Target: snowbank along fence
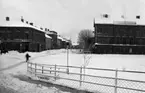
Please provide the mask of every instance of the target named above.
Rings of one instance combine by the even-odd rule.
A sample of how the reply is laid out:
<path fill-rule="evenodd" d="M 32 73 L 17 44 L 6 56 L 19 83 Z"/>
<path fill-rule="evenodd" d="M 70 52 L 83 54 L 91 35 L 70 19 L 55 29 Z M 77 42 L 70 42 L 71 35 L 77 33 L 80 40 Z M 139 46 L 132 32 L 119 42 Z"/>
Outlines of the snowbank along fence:
<path fill-rule="evenodd" d="M 91 68 L 85 67 L 87 68 L 75 66 L 54 65 L 39 64 L 33 63 L 28 62 L 27 67 L 27 71 L 32 75 L 37 77 L 41 80 L 49 81 L 50 79 L 55 81 L 56 83 L 61 84 L 75 88 L 83 89 L 98 93 L 145 93 L 145 80 L 144 82 L 145 76 L 145 72 L 124 70 L 120 70 L 96 68 Z M 69 73 L 67 70 L 69 67 Z"/>

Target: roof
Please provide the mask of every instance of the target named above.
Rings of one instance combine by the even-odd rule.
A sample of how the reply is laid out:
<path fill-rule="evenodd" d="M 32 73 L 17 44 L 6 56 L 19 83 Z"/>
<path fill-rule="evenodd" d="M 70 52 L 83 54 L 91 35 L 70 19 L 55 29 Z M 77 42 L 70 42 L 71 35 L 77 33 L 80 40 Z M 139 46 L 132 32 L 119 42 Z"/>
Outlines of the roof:
<path fill-rule="evenodd" d="M 46 31 L 42 30 L 41 29 L 31 25 L 24 23 L 19 20 L 20 21 L 14 20 L 7 21 L 5 20 L 1 20 L 0 23 L 0 27 L 29 27 L 40 31 L 44 32 Z"/>
<path fill-rule="evenodd" d="M 131 44 L 106 44 L 96 43 L 93 45 L 106 45 L 119 46 L 145 46 L 145 45 L 141 45 Z"/>
<path fill-rule="evenodd" d="M 95 24 L 112 24 L 114 22 L 112 20 L 106 19 L 95 19 Z"/>
<path fill-rule="evenodd" d="M 136 25 L 138 24 L 134 21 L 114 21 L 113 24 L 117 24 L 124 25 Z"/>
<path fill-rule="evenodd" d="M 138 21 L 128 21 L 122 20 L 116 21 L 109 19 L 95 19 L 94 25 L 95 24 L 106 24 L 119 25 L 140 25 L 144 26 L 145 24 L 141 23 Z"/>
<path fill-rule="evenodd" d="M 46 31 L 46 34 L 53 34 L 49 31 Z"/>
<path fill-rule="evenodd" d="M 63 38 L 65 42 L 69 42 L 69 40 L 65 38 Z"/>
<path fill-rule="evenodd" d="M 53 31 L 46 31 L 46 34 L 51 35 L 57 35 L 57 32 Z"/>
<path fill-rule="evenodd" d="M 51 37 L 46 34 L 45 33 L 45 37 L 48 38 L 53 39 Z"/>
<path fill-rule="evenodd" d="M 63 41 L 65 41 L 62 37 L 58 36 L 57 38 Z"/>

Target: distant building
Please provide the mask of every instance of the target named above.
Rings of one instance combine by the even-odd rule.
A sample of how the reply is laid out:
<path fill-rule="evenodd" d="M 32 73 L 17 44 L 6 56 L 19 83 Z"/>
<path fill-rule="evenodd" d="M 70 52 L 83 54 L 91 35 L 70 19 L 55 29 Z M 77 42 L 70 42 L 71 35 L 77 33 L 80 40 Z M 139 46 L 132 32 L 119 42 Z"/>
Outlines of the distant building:
<path fill-rule="evenodd" d="M 46 34 L 45 33 L 46 41 L 45 39 L 46 43 L 46 48 L 47 50 L 52 49 L 52 38 Z"/>
<path fill-rule="evenodd" d="M 94 52 L 99 53 L 119 53 L 123 54 L 125 53 L 144 54 L 145 52 L 145 25 L 139 25 L 135 23 L 137 22 L 129 22 L 125 21 L 127 22 L 122 22 L 106 23 L 96 23 L 94 24 L 95 32 L 95 39 Z"/>
<path fill-rule="evenodd" d="M 52 39 L 52 48 L 55 49 L 57 48 L 57 32 L 55 31 L 46 31 L 46 34 L 50 36 Z"/>
<path fill-rule="evenodd" d="M 57 45 L 59 49 L 62 48 L 63 48 L 63 38 L 61 36 L 57 36 Z"/>
<path fill-rule="evenodd" d="M 24 20 L 22 16 L 19 21 L 17 20 L 10 20 L 10 17 L 4 17 L 0 22 L 0 51 L 5 52 L 9 51 L 14 50 L 21 52 L 32 51 L 37 52 L 50 49 L 65 48 L 66 48 L 66 41 L 61 38 L 57 38 L 57 36 L 58 36 L 56 31 L 48 31 L 50 30 L 46 28 L 44 29 L 41 27 L 37 28 L 39 27 L 34 26 L 34 25 L 31 21 L 29 24 L 29 22 Z"/>

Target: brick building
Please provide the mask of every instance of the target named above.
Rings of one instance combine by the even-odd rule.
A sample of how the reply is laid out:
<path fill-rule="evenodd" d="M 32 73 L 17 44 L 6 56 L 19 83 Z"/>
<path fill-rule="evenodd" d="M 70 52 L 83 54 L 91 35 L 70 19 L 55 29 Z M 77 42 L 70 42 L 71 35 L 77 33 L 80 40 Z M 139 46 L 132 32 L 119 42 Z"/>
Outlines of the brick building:
<path fill-rule="evenodd" d="M 57 32 L 55 31 L 47 31 L 46 34 L 50 36 L 52 39 L 52 49 L 56 49 L 57 47 Z"/>
<path fill-rule="evenodd" d="M 45 50 L 45 35 L 44 31 L 37 28 L 31 25 L 24 23 L 20 21 L 19 22 L 17 21 L 5 20 L 7 21 L 3 20 L 0 20 L 3 22 L 0 22 L 0 41 L 1 41 L 0 45 L 0 49 L 3 53 L 4 52 L 12 50 L 16 50 L 21 52 L 30 51 L 40 51 Z"/>
<path fill-rule="evenodd" d="M 119 53 L 124 54 L 124 53 L 143 54 L 145 53 L 145 25 L 139 25 L 134 22 L 115 22 L 113 23 L 96 23 L 94 24 L 95 32 L 95 48 L 94 52 L 99 53 Z"/>

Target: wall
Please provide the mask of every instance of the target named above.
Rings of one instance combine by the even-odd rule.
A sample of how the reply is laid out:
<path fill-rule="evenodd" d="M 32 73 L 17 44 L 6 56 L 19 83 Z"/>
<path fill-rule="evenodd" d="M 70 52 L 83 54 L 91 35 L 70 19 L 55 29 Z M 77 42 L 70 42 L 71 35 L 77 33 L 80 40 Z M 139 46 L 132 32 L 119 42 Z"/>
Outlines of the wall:
<path fill-rule="evenodd" d="M 0 40 L 2 41 L 1 46 L 1 50 L 7 50 L 5 51 L 13 50 L 17 50 L 22 52 L 29 51 L 40 51 L 45 50 L 45 37 L 44 32 L 42 32 L 33 28 L 27 27 L 0 27 Z"/>
<path fill-rule="evenodd" d="M 113 25 L 109 24 L 96 24 L 95 27 L 95 41 L 96 43 L 107 44 L 132 44 L 141 45 L 145 45 L 145 26 L 131 25 L 115 25 L 111 24 Z"/>

